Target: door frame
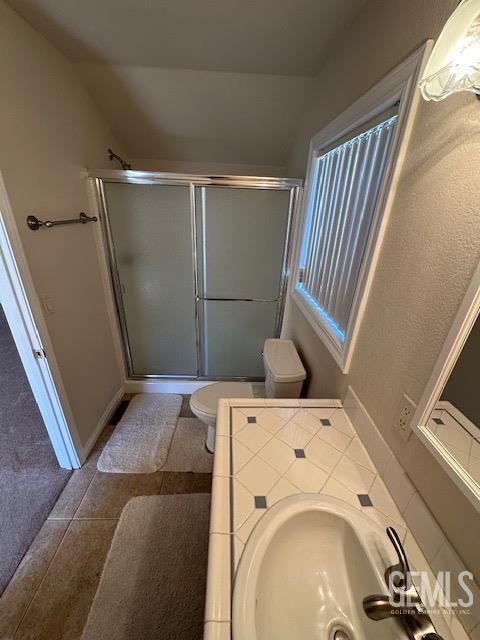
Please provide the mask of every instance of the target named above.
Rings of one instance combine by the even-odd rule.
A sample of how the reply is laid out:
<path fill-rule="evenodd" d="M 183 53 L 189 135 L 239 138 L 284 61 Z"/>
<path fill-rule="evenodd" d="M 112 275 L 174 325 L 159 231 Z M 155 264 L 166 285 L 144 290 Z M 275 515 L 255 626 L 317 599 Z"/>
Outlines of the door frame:
<path fill-rule="evenodd" d="M 0 171 L 0 286 L 3 293 L 2 306 L 35 400 L 38 406 L 60 467 L 66 469 L 80 468 L 81 464 L 78 452 L 82 450 L 73 417 L 61 379 L 60 374 L 28 265 L 3 177 Z"/>
<path fill-rule="evenodd" d="M 199 355 L 198 300 L 198 273 L 195 222 L 195 188 L 204 186 L 274 190 L 286 190 L 290 192 L 289 209 L 276 324 L 278 335 L 280 335 L 286 299 L 294 223 L 304 180 L 276 177 L 238 176 L 213 176 L 156 172 L 104 170 L 88 172 L 91 204 L 95 207 L 102 224 L 97 234 L 97 246 L 102 267 L 104 287 L 109 304 L 112 329 L 117 347 L 117 356 L 121 359 L 125 382 L 129 390 L 136 391 L 147 390 L 147 385 L 153 391 L 173 389 L 177 392 L 190 392 L 217 379 L 198 375 L 134 375 L 129 349 L 126 322 L 122 301 L 119 279 L 105 196 L 104 183 L 113 182 L 136 184 L 148 184 L 190 187 L 190 201 L 192 221 L 193 281 L 193 292 L 196 314 L 197 362 Z M 228 378 L 232 380 L 246 380 L 246 378 Z"/>

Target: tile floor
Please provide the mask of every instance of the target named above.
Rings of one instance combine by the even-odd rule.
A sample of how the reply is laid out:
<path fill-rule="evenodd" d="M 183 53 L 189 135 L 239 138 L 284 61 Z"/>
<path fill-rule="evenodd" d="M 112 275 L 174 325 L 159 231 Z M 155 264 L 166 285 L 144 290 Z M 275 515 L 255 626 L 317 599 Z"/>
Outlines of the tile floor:
<path fill-rule="evenodd" d="M 0 599 L 0 640 L 75 640 L 80 639 L 121 511 L 130 498 L 141 495 L 211 492 L 211 474 L 160 472 L 149 474 L 108 474 L 97 471 L 96 463 L 103 447 L 114 429 L 114 424 L 105 428 L 86 464 L 74 473 Z M 188 399 L 185 400 L 181 416 L 188 415 Z"/>

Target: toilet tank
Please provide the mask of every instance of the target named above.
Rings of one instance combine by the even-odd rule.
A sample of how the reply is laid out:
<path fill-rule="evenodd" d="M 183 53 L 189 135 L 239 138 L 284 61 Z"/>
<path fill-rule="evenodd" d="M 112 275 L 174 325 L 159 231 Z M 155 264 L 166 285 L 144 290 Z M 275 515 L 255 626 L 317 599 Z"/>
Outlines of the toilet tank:
<path fill-rule="evenodd" d="M 306 372 L 303 366 L 294 344 L 291 340 L 275 339 L 267 339 L 264 344 L 263 356 L 266 376 L 265 384 L 266 398 L 299 398 L 303 382 L 306 377 Z"/>

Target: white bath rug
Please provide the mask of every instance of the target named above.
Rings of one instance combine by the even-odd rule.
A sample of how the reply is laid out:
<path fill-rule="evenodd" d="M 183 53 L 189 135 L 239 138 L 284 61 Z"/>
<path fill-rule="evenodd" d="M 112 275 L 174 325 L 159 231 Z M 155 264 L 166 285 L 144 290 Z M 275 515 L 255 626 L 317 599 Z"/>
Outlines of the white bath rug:
<path fill-rule="evenodd" d="M 205 603 L 210 496 L 206 494 L 190 494 L 141 497 L 131 499 L 122 512 L 81 640 L 198 640 L 203 637 L 203 623 Z"/>
<path fill-rule="evenodd" d="M 103 450 L 97 463 L 97 467 L 100 471 L 112 473 L 152 473 L 157 471 L 165 464 L 182 402 L 182 396 L 174 394 L 138 394 L 133 397 L 106 446 Z"/>
<path fill-rule="evenodd" d="M 166 471 L 208 473 L 211 473 L 213 468 L 213 455 L 206 450 L 205 445 L 207 430 L 207 426 L 197 418 L 184 418 L 180 417 L 177 424 L 166 463 L 161 469 Z"/>

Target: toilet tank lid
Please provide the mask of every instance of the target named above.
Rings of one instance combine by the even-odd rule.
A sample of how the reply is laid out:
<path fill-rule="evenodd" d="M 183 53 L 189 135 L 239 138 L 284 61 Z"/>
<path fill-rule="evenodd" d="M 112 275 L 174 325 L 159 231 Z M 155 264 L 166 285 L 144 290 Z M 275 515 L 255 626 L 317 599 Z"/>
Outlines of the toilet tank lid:
<path fill-rule="evenodd" d="M 270 373 L 275 382 L 296 382 L 306 379 L 306 372 L 303 366 L 294 344 L 291 340 L 275 339 L 267 339 L 264 344 L 264 349 L 263 353 L 266 370 Z"/>

